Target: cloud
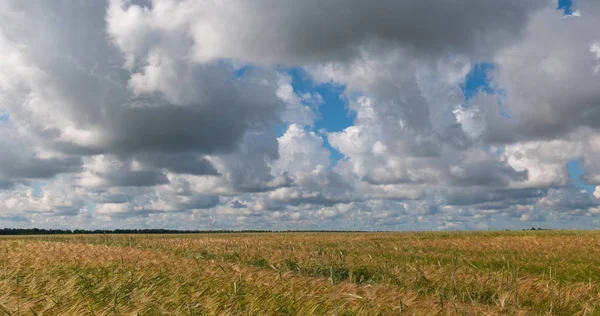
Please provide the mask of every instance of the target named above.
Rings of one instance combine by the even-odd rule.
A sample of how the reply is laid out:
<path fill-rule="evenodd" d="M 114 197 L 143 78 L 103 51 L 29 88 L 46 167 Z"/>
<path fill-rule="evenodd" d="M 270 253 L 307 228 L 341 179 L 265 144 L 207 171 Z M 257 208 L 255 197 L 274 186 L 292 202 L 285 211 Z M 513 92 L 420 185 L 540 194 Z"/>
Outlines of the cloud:
<path fill-rule="evenodd" d="M 93 187 L 108 187 L 131 186 L 143 187 L 144 186 L 152 186 L 169 183 L 169 181 L 165 174 L 159 171 L 147 170 L 135 170 L 135 165 L 118 160 L 113 157 L 105 156 L 94 156 L 88 160 L 85 166 L 86 170 L 82 173 L 80 183 L 82 186 Z"/>
<path fill-rule="evenodd" d="M 563 210 L 588 210 L 589 208 L 598 206 L 600 202 L 594 195 L 589 192 L 578 190 L 551 189 L 545 197 L 539 200 L 538 204 L 542 207 L 547 209 L 560 211 Z"/>
<path fill-rule="evenodd" d="M 156 168 L 160 169 L 163 168 L 171 172 L 179 174 L 204 175 L 218 176 L 218 172 L 214 167 L 210 161 L 200 155 L 191 153 L 173 154 L 163 153 L 159 154 L 153 153 L 155 154 L 144 154 L 135 156 L 135 160 L 153 169 Z"/>
<path fill-rule="evenodd" d="M 550 7 L 535 13 L 523 31 L 522 37 L 501 49 L 495 54 L 494 61 L 498 66 L 492 77 L 494 82 L 506 92 L 502 102 L 505 109 L 514 120 L 511 130 L 495 128 L 490 122 L 487 137 L 493 141 L 510 141 L 526 139 L 553 139 L 563 137 L 577 129 L 585 126 L 598 129 L 598 105 L 600 98 L 597 88 L 600 78 L 594 74 L 594 68 L 597 62 L 594 46 L 598 39 L 595 31 L 599 25 L 597 17 L 600 12 L 600 5 L 592 1 L 581 1 L 577 8 L 582 12 L 582 16 L 560 19 L 561 12 Z"/>
<path fill-rule="evenodd" d="M 84 189 L 76 187 L 75 183 L 74 175 L 63 175 L 54 180 L 39 184 L 38 189 L 21 184 L 16 185 L 10 190 L 0 191 L 0 216 L 25 216 L 29 218 L 36 214 L 47 217 L 58 216 L 73 216 L 77 215 L 85 208 L 85 204 L 88 194 Z"/>
<path fill-rule="evenodd" d="M 469 1 L 461 4 L 447 3 L 441 4 L 434 1 L 411 1 L 407 2 L 385 1 L 375 4 L 358 1 L 338 1 L 326 4 L 314 1 L 284 1 L 264 0 L 251 2 L 243 1 L 231 1 L 226 4 L 215 1 L 206 2 L 161 0 L 139 5 L 133 5 L 121 0 L 111 0 L 107 14 L 108 30 L 116 44 L 126 52 L 128 65 L 132 66 L 137 63 L 140 52 L 152 49 L 156 43 L 173 41 L 182 38 L 194 44 L 188 56 L 197 61 L 208 61 L 220 58 L 231 58 L 262 64 L 318 62 L 352 58 L 359 52 L 361 46 L 373 45 L 385 48 L 392 46 L 402 46 L 426 55 L 437 55 L 443 52 L 462 53 L 475 51 L 483 55 L 518 36 L 528 20 L 528 16 L 544 5 L 544 1 Z"/>
<path fill-rule="evenodd" d="M 0 140 L 0 146 L 3 150 L 0 153 L 0 188 L 9 188 L 18 183 L 23 183 L 33 180 L 48 179 L 62 173 L 72 173 L 81 171 L 82 167 L 82 159 L 79 157 L 49 154 L 40 150 L 36 152 L 31 143 L 21 143 L 18 138 L 13 137 L 7 128 L 0 128 L 0 131 L 5 132 L 4 139 Z"/>
<path fill-rule="evenodd" d="M 62 2 L 0 0 L 0 123 L 0 221 L 52 227 L 71 224 L 84 227 L 149 226 L 224 228 L 465 229 L 534 221 L 558 224 L 598 215 L 598 192 L 581 192 L 565 165 L 578 160 L 586 185 L 600 184 L 599 94 L 598 85 L 600 4 L 590 0 L 579 0 L 576 15 L 565 17 L 553 0 L 486 0 L 457 2 L 336 0 L 330 3 L 284 0 L 231 1 L 157 0 Z M 351 126 L 328 133 L 328 94 L 338 94 L 353 120 Z M 468 74 L 482 65 L 494 65 L 485 73 L 488 89 L 465 90 Z M 295 81 L 290 69 L 306 73 L 310 87 Z"/>
<path fill-rule="evenodd" d="M 277 89 L 277 76 L 271 71 L 251 73 L 236 79 L 227 65 L 220 63 L 197 64 L 164 47 L 157 47 L 152 51 L 140 52 L 141 67 L 133 69 L 123 68 L 126 53 L 109 41 L 112 33 L 106 34 L 103 29 L 110 26 L 110 16 L 105 19 L 103 3 L 79 5 L 62 4 L 45 7 L 42 1 L 30 7 L 16 8 L 5 22 L 3 43 L 13 51 L 16 62 L 2 70 L 21 84 L 16 87 L 8 86 L 5 93 L 16 101 L 7 103 L 12 123 L 24 132 L 43 139 L 60 151 L 75 154 L 114 153 L 128 155 L 141 152 L 195 152 L 208 154 L 234 151 L 249 127 L 264 124 L 271 124 L 277 120 L 276 113 L 283 103 L 273 92 Z M 178 46 L 183 52 L 191 48 L 183 41 Z M 25 29 L 8 27 L 9 23 L 29 26 Z M 29 29 L 40 30 L 40 34 L 28 34 Z"/>

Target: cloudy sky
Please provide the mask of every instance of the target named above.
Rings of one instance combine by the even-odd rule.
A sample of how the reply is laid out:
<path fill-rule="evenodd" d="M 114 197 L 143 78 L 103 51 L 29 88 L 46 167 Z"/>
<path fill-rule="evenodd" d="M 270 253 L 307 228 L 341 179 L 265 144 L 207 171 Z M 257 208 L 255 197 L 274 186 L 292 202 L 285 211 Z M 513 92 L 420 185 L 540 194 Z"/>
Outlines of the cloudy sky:
<path fill-rule="evenodd" d="M 600 224 L 600 0 L 531 0 L 378 0 L 251 0 L 0 0 L 0 226 L 59 228 L 283 229 L 442 230 L 446 229 L 597 228 Z"/>

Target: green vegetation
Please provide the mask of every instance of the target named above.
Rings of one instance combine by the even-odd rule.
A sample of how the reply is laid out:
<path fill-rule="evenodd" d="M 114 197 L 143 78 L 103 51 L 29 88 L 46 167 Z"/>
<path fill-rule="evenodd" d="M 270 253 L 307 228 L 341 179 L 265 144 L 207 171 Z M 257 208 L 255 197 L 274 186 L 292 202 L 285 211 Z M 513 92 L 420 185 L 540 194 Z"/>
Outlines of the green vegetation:
<path fill-rule="evenodd" d="M 600 233 L 571 231 L 524 231 L 520 232 L 418 233 L 272 233 L 173 235 L 69 235 L 1 237 L 0 245 L 0 314 L 71 315 L 211 315 L 215 314 L 304 315 L 422 315 L 447 314 L 600 315 Z"/>

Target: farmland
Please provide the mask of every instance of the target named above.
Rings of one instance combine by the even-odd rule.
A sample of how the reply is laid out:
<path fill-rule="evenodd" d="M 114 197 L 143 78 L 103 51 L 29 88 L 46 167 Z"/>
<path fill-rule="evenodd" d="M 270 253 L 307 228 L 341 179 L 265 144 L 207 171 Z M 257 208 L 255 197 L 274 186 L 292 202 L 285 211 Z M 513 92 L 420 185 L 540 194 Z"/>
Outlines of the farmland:
<path fill-rule="evenodd" d="M 424 315 L 446 314 L 489 315 L 505 314 L 600 315 L 600 232 L 560 231 L 528 231 L 522 232 L 323 233 L 274 233 L 163 235 L 90 235 L 1 237 L 0 242 L 0 314 L 13 315 L 228 315 Z"/>

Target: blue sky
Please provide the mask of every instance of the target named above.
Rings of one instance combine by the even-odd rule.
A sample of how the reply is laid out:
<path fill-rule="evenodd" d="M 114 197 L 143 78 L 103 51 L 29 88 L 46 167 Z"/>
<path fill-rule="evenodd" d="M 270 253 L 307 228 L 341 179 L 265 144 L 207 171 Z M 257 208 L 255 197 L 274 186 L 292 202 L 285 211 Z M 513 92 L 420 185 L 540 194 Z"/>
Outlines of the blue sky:
<path fill-rule="evenodd" d="M 574 13 L 573 2 L 573 0 L 558 0 L 558 9 L 563 10 L 563 11 L 565 15 L 570 15 Z"/>
<path fill-rule="evenodd" d="M 580 189 L 586 190 L 588 192 L 593 193 L 595 189 L 595 186 L 588 183 L 583 178 L 584 174 L 584 170 L 583 170 L 578 160 L 572 160 L 567 164 L 567 168 L 570 180 L 570 184 Z"/>
<path fill-rule="evenodd" d="M 489 78 L 489 72 L 493 70 L 495 66 L 494 63 L 480 63 L 474 65 L 470 71 L 466 76 L 462 85 L 461 84 L 461 89 L 466 100 L 468 101 L 479 91 L 481 91 L 490 94 L 494 94 L 495 90 L 491 85 Z"/>
<path fill-rule="evenodd" d="M 297 68 L 287 72 L 292 78 L 292 85 L 296 93 L 300 95 L 304 93 L 317 93 L 323 98 L 323 103 L 318 107 L 316 120 L 314 126 L 314 131 L 339 132 L 352 125 L 354 121 L 354 113 L 348 107 L 346 101 L 341 98 L 341 94 L 345 87 L 341 85 L 335 85 L 330 83 L 318 84 L 311 80 L 309 75 L 301 69 Z M 324 145 L 331 153 L 332 166 L 345 156 L 329 144 L 327 137 L 323 137 Z"/>

